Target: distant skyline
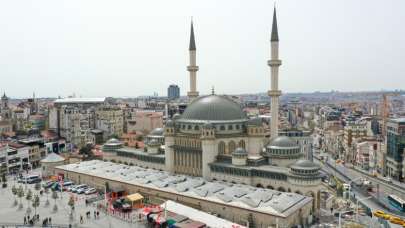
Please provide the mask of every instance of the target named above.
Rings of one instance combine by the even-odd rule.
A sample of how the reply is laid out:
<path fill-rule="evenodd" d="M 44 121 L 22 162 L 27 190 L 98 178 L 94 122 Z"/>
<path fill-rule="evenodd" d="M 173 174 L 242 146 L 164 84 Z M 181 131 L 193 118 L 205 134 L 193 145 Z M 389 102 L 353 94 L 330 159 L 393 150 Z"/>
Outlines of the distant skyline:
<path fill-rule="evenodd" d="M 197 74 L 197 87 L 200 94 L 209 94 L 213 85 L 217 94 L 244 94 L 266 92 L 270 87 L 270 70 L 266 63 L 270 56 L 270 34 L 274 1 L 259 0 L 255 1 L 195 1 L 137 1 L 125 0 L 111 1 L 97 0 L 81 1 L 77 0 L 63 1 L 44 0 L 40 1 L 0 1 L 0 93 L 16 98 L 31 97 L 34 91 L 37 97 L 65 97 L 73 94 L 84 97 L 134 97 L 142 95 L 152 95 L 155 91 L 161 96 L 166 95 L 169 84 L 176 84 L 180 86 L 182 97 L 189 90 L 189 79 L 187 70 L 190 21 L 193 15 L 197 53 L 197 64 L 200 69 Z M 384 1 L 316 0 L 300 1 L 284 0 L 276 2 L 280 43 L 280 59 L 284 62 L 280 68 L 280 88 L 283 92 L 346 91 L 371 91 L 405 89 L 405 32 L 403 28 L 405 1 L 395 0 Z"/>

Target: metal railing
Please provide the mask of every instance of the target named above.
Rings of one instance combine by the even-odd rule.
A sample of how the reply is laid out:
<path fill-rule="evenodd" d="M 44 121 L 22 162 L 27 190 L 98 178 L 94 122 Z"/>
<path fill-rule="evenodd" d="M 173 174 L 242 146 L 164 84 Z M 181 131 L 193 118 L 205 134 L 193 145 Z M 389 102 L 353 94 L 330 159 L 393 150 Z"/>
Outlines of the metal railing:
<path fill-rule="evenodd" d="M 33 225 L 17 223 L 0 223 L 0 227 L 3 228 L 32 228 L 36 227 L 57 228 L 68 228 L 72 227 L 72 226 L 64 224 L 55 224 L 43 226 L 38 224 L 39 225 Z"/>

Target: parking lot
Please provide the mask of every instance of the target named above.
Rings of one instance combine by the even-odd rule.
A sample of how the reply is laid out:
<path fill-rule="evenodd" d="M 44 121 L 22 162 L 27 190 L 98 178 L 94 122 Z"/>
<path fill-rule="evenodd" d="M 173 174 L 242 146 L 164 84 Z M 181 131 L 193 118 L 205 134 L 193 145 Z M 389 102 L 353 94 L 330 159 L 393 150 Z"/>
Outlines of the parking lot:
<path fill-rule="evenodd" d="M 99 228 L 110 227 L 146 227 L 141 223 L 137 222 L 131 223 L 124 220 L 122 215 L 107 215 L 101 210 L 97 210 L 96 204 L 93 203 L 86 205 L 86 199 L 93 198 L 99 193 L 83 194 L 85 193 L 79 194 L 65 191 L 61 192 L 56 190 L 58 197 L 56 200 L 52 198 L 52 190 L 47 195 L 44 191 L 42 195 L 40 195 L 40 191 L 34 189 L 35 184 L 18 183 L 13 177 L 8 177 L 8 187 L 0 189 L 0 225 L 11 223 L 16 224 L 24 224 L 24 217 L 29 215 L 31 219 L 34 214 L 34 209 L 32 206 L 32 201 L 25 200 L 25 196 L 20 199 L 12 194 L 12 186 L 22 186 L 25 193 L 30 188 L 34 195 L 39 195 L 39 206 L 36 210 L 39 215 L 39 220 L 35 225 L 39 227 L 42 227 L 42 221 L 46 218 L 51 218 L 53 224 L 59 224 L 66 227 L 70 224 L 74 227 L 95 227 Z M 73 218 L 70 218 L 71 209 L 68 203 L 71 196 L 74 200 L 74 205 Z M 18 203 L 22 202 L 23 208 L 19 210 L 18 205 L 13 205 L 16 198 Z M 94 212 L 99 211 L 99 217 L 94 217 Z M 31 209 L 31 213 L 27 214 L 28 205 Z M 52 208 L 56 205 L 58 209 L 56 212 Z M 46 202 L 48 198 L 50 203 L 47 207 Z M 86 217 L 86 213 L 90 213 L 90 217 Z M 80 222 L 81 215 L 83 219 L 83 223 Z M 41 181 L 41 187 L 45 182 L 46 181 Z"/>

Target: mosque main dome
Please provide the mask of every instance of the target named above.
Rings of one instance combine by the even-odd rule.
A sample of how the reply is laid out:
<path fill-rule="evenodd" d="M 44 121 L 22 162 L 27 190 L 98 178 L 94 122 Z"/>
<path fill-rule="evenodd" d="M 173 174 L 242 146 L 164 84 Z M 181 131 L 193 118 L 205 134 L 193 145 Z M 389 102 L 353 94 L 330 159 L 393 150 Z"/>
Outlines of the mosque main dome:
<path fill-rule="evenodd" d="M 181 116 L 180 120 L 188 120 L 211 121 L 218 121 L 241 120 L 248 120 L 246 113 L 242 109 L 239 103 L 225 96 L 215 95 L 209 95 L 200 97 L 195 100 L 189 105 Z"/>

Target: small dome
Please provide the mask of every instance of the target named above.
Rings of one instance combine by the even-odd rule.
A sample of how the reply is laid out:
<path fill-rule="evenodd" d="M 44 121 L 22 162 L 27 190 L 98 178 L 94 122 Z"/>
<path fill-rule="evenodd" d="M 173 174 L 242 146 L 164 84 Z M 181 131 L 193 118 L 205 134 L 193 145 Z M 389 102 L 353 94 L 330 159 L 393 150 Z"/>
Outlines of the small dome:
<path fill-rule="evenodd" d="M 109 139 L 106 143 L 108 145 L 121 145 L 122 143 L 122 142 L 115 138 L 113 138 Z"/>
<path fill-rule="evenodd" d="M 250 126 L 262 126 L 262 119 L 258 117 L 254 117 L 256 118 L 249 119 L 247 124 Z"/>
<path fill-rule="evenodd" d="M 53 153 L 49 153 L 46 157 L 47 158 L 42 159 L 41 162 L 44 163 L 52 163 L 61 162 L 65 160 L 65 158 L 57 154 L 52 152 Z"/>
<path fill-rule="evenodd" d="M 305 159 L 301 159 L 299 160 L 290 166 L 291 168 L 298 169 L 307 169 L 311 170 L 320 169 L 320 167 L 317 163 L 316 165 L 315 163 Z"/>
<path fill-rule="evenodd" d="M 169 120 L 167 121 L 165 126 L 168 127 L 173 127 L 174 125 L 174 121 L 173 120 Z"/>
<path fill-rule="evenodd" d="M 195 100 L 187 107 L 182 115 L 180 120 L 184 120 L 217 121 L 240 120 L 246 120 L 247 118 L 246 114 L 241 108 L 240 104 L 227 97 L 223 96 L 215 95 L 209 95 L 200 97 Z"/>
<path fill-rule="evenodd" d="M 158 136 L 163 136 L 164 130 L 163 128 L 156 128 L 152 130 L 149 135 Z"/>
<path fill-rule="evenodd" d="M 172 119 L 175 120 L 179 119 L 181 116 L 179 113 L 177 113 L 173 115 Z"/>
<path fill-rule="evenodd" d="M 298 147 L 298 146 L 293 140 L 286 136 L 280 136 L 274 139 L 270 142 L 269 147 L 274 148 L 287 148 Z"/>
<path fill-rule="evenodd" d="M 245 155 L 247 156 L 248 154 L 246 150 L 243 148 L 240 147 L 236 148 L 234 152 L 233 151 L 232 155 Z"/>

